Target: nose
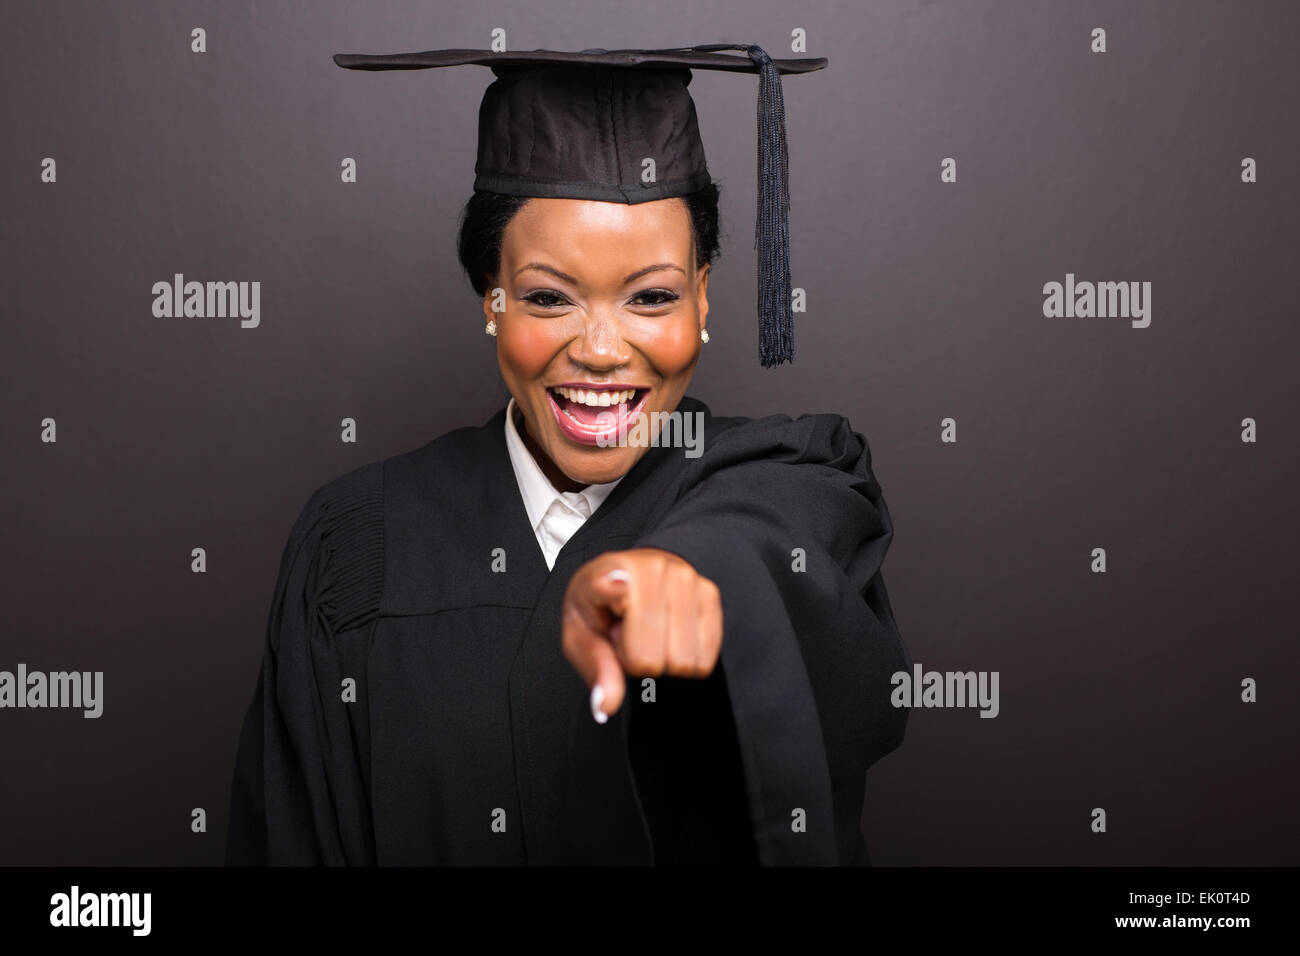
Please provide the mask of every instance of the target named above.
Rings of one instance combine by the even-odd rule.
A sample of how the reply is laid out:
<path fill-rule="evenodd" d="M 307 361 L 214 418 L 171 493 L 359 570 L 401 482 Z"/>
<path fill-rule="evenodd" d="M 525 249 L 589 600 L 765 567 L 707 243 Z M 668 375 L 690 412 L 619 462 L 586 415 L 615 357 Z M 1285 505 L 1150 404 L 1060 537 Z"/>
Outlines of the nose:
<path fill-rule="evenodd" d="M 585 316 L 582 330 L 571 343 L 568 352 L 572 362 L 595 371 L 606 371 L 623 366 L 630 361 L 630 349 L 623 338 L 621 325 L 616 317 L 604 310 L 590 312 Z"/>

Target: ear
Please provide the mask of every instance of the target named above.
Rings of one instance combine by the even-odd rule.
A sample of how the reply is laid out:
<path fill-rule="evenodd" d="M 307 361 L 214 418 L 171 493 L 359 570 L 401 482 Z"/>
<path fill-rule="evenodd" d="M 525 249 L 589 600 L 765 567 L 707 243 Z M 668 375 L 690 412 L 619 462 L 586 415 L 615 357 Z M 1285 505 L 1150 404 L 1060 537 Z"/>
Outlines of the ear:
<path fill-rule="evenodd" d="M 707 262 L 699 271 L 697 275 L 695 295 L 697 299 L 697 306 L 699 313 L 699 324 L 701 329 L 705 328 L 709 306 L 707 295 L 708 280 L 711 264 Z"/>

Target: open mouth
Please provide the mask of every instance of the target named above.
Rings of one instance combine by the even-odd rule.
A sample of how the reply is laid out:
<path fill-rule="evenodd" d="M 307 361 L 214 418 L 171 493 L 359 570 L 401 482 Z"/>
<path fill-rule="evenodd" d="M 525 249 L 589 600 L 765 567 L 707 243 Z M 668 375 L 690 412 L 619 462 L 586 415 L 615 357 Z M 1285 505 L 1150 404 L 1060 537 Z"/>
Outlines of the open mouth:
<path fill-rule="evenodd" d="M 547 387 L 547 395 L 558 425 L 565 436 L 582 445 L 615 445 L 621 429 L 624 435 L 629 427 L 629 422 L 641 409 L 649 393 L 650 388 L 630 386 L 573 386 Z"/>

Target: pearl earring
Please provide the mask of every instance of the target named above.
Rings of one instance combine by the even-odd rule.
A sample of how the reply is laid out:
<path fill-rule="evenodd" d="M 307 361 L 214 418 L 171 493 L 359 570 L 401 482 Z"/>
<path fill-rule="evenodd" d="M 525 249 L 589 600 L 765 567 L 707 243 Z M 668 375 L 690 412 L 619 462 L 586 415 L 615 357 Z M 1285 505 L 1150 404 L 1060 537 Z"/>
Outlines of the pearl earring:
<path fill-rule="evenodd" d="M 495 336 L 497 333 L 497 326 L 495 320 L 489 320 L 485 327 L 485 333 L 490 336 Z"/>
<path fill-rule="evenodd" d="M 700 333 L 701 341 L 707 344 L 710 338 L 708 332 L 706 328 L 702 328 Z"/>

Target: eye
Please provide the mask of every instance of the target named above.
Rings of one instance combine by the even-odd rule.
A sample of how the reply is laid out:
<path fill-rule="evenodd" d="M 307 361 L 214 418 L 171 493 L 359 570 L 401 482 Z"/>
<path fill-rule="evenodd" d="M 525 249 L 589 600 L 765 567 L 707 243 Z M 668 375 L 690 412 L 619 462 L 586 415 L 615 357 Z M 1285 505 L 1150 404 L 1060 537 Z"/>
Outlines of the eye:
<path fill-rule="evenodd" d="M 650 289 L 638 293 L 632 301 L 636 304 L 653 307 L 667 305 L 677 300 L 681 297 L 671 290 L 663 289 Z"/>
<path fill-rule="evenodd" d="M 522 297 L 523 301 L 531 303 L 541 308 L 557 308 L 567 303 L 567 299 L 559 293 L 552 290 L 536 290 Z"/>

